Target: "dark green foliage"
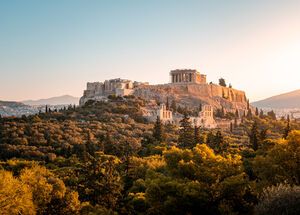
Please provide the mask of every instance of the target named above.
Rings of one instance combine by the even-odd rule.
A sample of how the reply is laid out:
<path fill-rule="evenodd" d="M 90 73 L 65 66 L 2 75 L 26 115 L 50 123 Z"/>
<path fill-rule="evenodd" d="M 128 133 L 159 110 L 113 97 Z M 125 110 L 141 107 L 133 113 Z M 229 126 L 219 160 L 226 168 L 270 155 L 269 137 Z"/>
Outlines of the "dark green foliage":
<path fill-rule="evenodd" d="M 295 187 L 285 184 L 279 184 L 279 185 L 266 188 L 263 193 L 261 197 L 260 203 L 255 207 L 255 214 L 260 215 L 270 214 L 275 215 L 284 215 L 282 214 L 291 215 L 296 215 L 300 214 L 300 187 L 298 186 L 293 186 Z"/>
<path fill-rule="evenodd" d="M 203 143 L 203 138 L 200 133 L 200 127 L 196 126 L 194 126 L 194 142 L 195 146 L 197 144 Z"/>
<path fill-rule="evenodd" d="M 299 168 L 300 124 L 294 120 L 276 120 L 269 116 L 246 118 L 244 115 L 242 124 L 238 126 L 238 110 L 234 114 L 225 112 L 224 108 L 218 111 L 225 118 L 236 120 L 231 126 L 232 133 L 226 130 L 198 128 L 191 125 L 188 114 L 196 114 L 202 106 L 196 105 L 194 109 L 181 108 L 180 112 L 185 113 L 180 128 L 172 124 L 162 125 L 158 118 L 154 126 L 143 118 L 141 109 L 147 104 L 141 99 L 133 97 L 119 97 L 111 96 L 109 102 L 99 102 L 89 101 L 83 108 L 71 106 L 67 109 L 18 118 L 0 118 L 0 169 L 9 172 L 14 179 L 9 182 L 18 186 L 26 183 L 25 190 L 21 192 L 29 202 L 33 191 L 35 207 L 29 206 L 39 214 L 121 214 L 246 214 L 263 214 L 282 214 L 282 210 L 286 210 L 289 214 L 298 213 L 295 200 L 298 194 L 293 188 L 299 186 L 300 176 Z M 285 182 L 292 185 L 286 188 L 267 188 Z M 10 186 L 1 186 L 0 193 L 6 191 Z M 172 97 L 171 110 L 177 105 Z M 25 201 L 18 206 L 25 208 Z M 15 208 L 13 200 L 10 208 Z M 284 132 L 286 139 L 281 139 Z M 39 168 L 33 171 L 38 163 Z"/>
<path fill-rule="evenodd" d="M 235 115 L 236 118 L 240 118 L 239 113 L 239 112 L 236 108 Z"/>
<path fill-rule="evenodd" d="M 161 121 L 158 116 L 154 125 L 153 131 L 153 135 L 154 139 L 158 141 L 158 142 L 162 142 L 163 140 L 163 126 Z"/>
<path fill-rule="evenodd" d="M 194 137 L 194 131 L 191 125 L 190 118 L 186 115 L 188 114 L 184 114 L 184 116 L 182 120 L 180 122 L 179 136 L 178 141 L 178 146 L 188 148 L 192 148 L 195 144 L 194 145 L 194 140 L 193 135 Z"/>
<path fill-rule="evenodd" d="M 274 111 L 272 110 L 273 111 L 269 111 L 267 114 L 267 116 L 271 118 L 272 120 L 276 120 L 276 115 Z"/>
<path fill-rule="evenodd" d="M 176 112 L 177 110 L 176 100 L 175 102 L 174 98 L 171 103 L 171 106 L 170 107 L 172 111 Z"/>
<path fill-rule="evenodd" d="M 291 130 L 290 123 L 290 118 L 288 114 L 287 119 L 286 126 L 284 130 L 283 138 L 286 139 L 287 139 L 288 136 Z"/>
<path fill-rule="evenodd" d="M 166 109 L 169 110 L 170 109 L 169 98 L 167 97 L 166 105 Z"/>
<path fill-rule="evenodd" d="M 250 131 L 248 135 L 250 140 L 250 144 L 252 147 L 255 152 L 258 149 L 259 145 L 258 146 L 259 142 L 259 134 L 257 124 L 257 122 L 255 121 L 252 126 Z"/>
<path fill-rule="evenodd" d="M 264 118 L 264 114 L 263 110 L 260 110 L 259 116 L 262 120 Z"/>
<path fill-rule="evenodd" d="M 259 111 L 257 107 L 256 106 L 255 115 L 258 116 L 259 116 Z"/>
<path fill-rule="evenodd" d="M 247 119 L 252 119 L 253 114 L 252 116 L 252 110 L 250 109 L 248 109 L 247 116 L 246 115 Z"/>
<path fill-rule="evenodd" d="M 228 86 L 226 84 L 226 82 L 224 78 L 220 78 L 219 81 L 219 85 L 224 87 Z"/>

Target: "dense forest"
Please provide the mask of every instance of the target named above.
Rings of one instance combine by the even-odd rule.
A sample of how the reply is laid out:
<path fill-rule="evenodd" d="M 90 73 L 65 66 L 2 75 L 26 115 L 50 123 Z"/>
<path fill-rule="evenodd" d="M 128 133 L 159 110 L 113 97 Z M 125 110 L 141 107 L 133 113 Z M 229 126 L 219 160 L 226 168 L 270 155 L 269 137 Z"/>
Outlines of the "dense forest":
<path fill-rule="evenodd" d="M 180 127 L 170 124 L 163 125 L 158 118 L 155 123 L 148 122 L 142 117 L 141 108 L 146 104 L 143 99 L 131 97 L 122 98 L 111 97 L 109 102 L 89 102 L 83 107 L 69 107 L 62 110 L 51 110 L 47 108 L 45 113 L 17 118 L 0 118 L 0 214 L 156 214 L 293 214 L 300 214 L 300 122 L 287 118 L 278 119 L 271 113 L 265 114 L 257 110 L 252 113 L 250 109 L 242 118 L 242 124 L 233 124 L 229 131 L 209 130 L 191 126 L 188 115 L 198 110 L 187 110 L 179 108 L 184 114 Z M 176 109 L 174 102 L 170 108 Z"/>

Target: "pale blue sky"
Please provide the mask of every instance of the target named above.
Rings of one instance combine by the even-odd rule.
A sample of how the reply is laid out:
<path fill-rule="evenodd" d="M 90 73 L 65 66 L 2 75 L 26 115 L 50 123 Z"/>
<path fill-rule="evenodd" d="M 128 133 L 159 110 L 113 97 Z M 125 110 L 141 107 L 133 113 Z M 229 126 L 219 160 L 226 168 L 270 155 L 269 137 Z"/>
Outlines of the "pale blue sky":
<path fill-rule="evenodd" d="M 19 100 L 44 98 L 66 94 L 81 96 L 87 81 L 99 81 L 118 77 L 153 83 L 165 83 L 169 81 L 168 73 L 171 69 L 182 68 L 194 68 L 207 75 L 209 81 L 217 82 L 219 77 L 223 77 L 235 87 L 245 91 L 252 101 L 288 91 L 300 88 L 300 1 L 278 0 L 214 0 L 200 1 L 184 0 L 180 1 L 160 0 L 87 0 L 0 0 L 0 100 Z"/>

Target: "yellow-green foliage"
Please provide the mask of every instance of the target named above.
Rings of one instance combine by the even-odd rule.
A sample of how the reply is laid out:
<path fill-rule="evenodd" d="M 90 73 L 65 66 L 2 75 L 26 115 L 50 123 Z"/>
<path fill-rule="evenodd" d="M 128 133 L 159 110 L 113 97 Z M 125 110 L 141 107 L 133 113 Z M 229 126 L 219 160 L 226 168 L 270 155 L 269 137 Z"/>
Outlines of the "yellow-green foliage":
<path fill-rule="evenodd" d="M 299 184 L 300 180 L 300 131 L 292 131 L 286 140 L 281 139 L 276 142 L 274 147 L 270 149 L 266 156 L 261 155 L 256 157 L 253 162 L 254 171 L 257 175 L 261 182 L 263 186 L 268 185 L 274 185 L 281 182 L 285 181 L 292 184 Z"/>
<path fill-rule="evenodd" d="M 13 177 L 12 173 L 8 171 L 0 170 L 0 214 L 6 215 L 23 214 L 36 214 L 35 207 L 33 203 L 33 199 L 32 194 L 30 187 L 29 187 L 21 181 L 14 177 Z"/>

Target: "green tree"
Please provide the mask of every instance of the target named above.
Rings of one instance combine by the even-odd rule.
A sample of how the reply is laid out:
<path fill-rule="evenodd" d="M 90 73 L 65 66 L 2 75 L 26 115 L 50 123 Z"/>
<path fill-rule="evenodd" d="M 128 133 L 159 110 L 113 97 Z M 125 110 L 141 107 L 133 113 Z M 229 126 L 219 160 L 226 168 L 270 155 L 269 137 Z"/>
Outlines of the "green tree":
<path fill-rule="evenodd" d="M 250 140 L 250 144 L 252 147 L 255 152 L 257 150 L 259 146 L 258 147 L 259 141 L 259 137 L 258 126 L 256 121 L 254 121 L 254 123 L 252 125 L 250 132 L 248 134 Z"/>
<path fill-rule="evenodd" d="M 123 183 L 122 185 L 121 177 L 117 169 L 118 165 L 120 164 L 120 160 L 116 157 L 111 155 L 106 155 L 101 152 L 97 152 L 93 158 L 83 166 L 82 173 L 84 177 L 83 185 L 84 183 L 84 189 L 83 193 L 87 198 L 87 200 L 90 200 L 93 205 L 97 205 L 97 204 L 109 209 L 115 210 L 123 188 Z"/>
<path fill-rule="evenodd" d="M 220 152 L 223 151 L 224 147 L 223 148 L 224 144 L 224 138 L 221 131 L 219 130 L 218 130 L 215 135 L 214 138 L 214 149 L 216 152 Z"/>
<path fill-rule="evenodd" d="M 66 188 L 62 180 L 59 179 L 52 173 L 44 167 L 38 166 L 36 165 L 31 168 L 26 168 L 22 170 L 20 174 L 20 178 L 21 182 L 27 185 L 31 189 L 33 196 L 33 201 L 38 213 L 41 214 L 45 213 L 47 214 L 51 214 L 53 204 L 59 202 L 63 201 L 64 197 L 66 193 Z"/>
<path fill-rule="evenodd" d="M 267 114 L 272 120 L 276 120 L 276 115 L 274 111 L 272 110 L 267 113 Z"/>
<path fill-rule="evenodd" d="M 175 99 L 173 99 L 171 103 L 171 110 L 175 112 L 177 111 L 177 107 Z"/>
<path fill-rule="evenodd" d="M 264 113 L 262 109 L 261 109 L 259 114 L 259 118 L 263 119 L 264 117 Z"/>
<path fill-rule="evenodd" d="M 165 151 L 163 155 L 166 163 L 163 171 L 149 172 L 146 177 L 146 184 L 145 195 L 150 207 L 147 212 L 153 214 L 199 214 L 199 211 L 204 214 L 234 214 L 240 211 L 249 211 L 249 203 L 246 201 L 248 182 L 242 169 L 242 163 L 239 156 L 234 156 L 226 158 L 215 154 L 212 149 L 203 144 L 199 144 L 192 149 L 180 149 L 173 147 L 169 150 Z"/>
<path fill-rule="evenodd" d="M 153 136 L 158 142 L 162 142 L 163 140 L 163 126 L 161 121 L 158 116 L 154 125 L 153 132 Z"/>
<path fill-rule="evenodd" d="M 274 185 L 286 182 L 290 184 L 300 185 L 300 162 L 299 164 L 300 157 L 300 131 L 296 130 L 292 130 L 286 140 L 282 139 L 274 141 L 274 146 L 267 151 L 266 155 L 262 155 L 255 157 L 253 164 L 253 168 L 255 173 L 260 180 L 259 186 Z"/>
<path fill-rule="evenodd" d="M 259 116 L 259 111 L 257 107 L 256 106 L 255 115 L 258 116 Z"/>
<path fill-rule="evenodd" d="M 180 122 L 179 136 L 178 141 L 178 145 L 181 147 L 192 148 L 194 145 L 194 131 L 191 124 L 190 119 L 187 115 L 188 114 L 184 114 L 184 116 L 182 120 Z"/>
<path fill-rule="evenodd" d="M 238 118 L 240 118 L 238 109 L 236 109 L 235 113 L 235 117 Z"/>
<path fill-rule="evenodd" d="M 196 126 L 194 126 L 194 143 L 195 145 L 201 143 L 202 143 L 203 140 L 200 133 L 200 127 Z"/>
<path fill-rule="evenodd" d="M 287 184 L 280 184 L 278 185 L 265 188 L 261 196 L 259 203 L 255 208 L 255 214 L 260 215 L 270 214 L 275 215 L 289 214 L 290 215 L 296 215 L 300 214 L 300 187 L 298 186 L 291 186 Z"/>
<path fill-rule="evenodd" d="M 287 119 L 286 126 L 284 130 L 283 138 L 286 139 L 287 139 L 288 136 L 291 130 L 290 123 L 290 118 L 288 114 Z"/>
<path fill-rule="evenodd" d="M 166 105 L 166 109 L 169 110 L 170 109 L 169 98 L 168 96 L 167 98 Z"/>
<path fill-rule="evenodd" d="M 0 170 L 0 214 L 6 215 L 23 214 L 27 214 L 32 215 L 36 214 L 35 208 L 33 202 L 32 192 L 31 192 L 30 188 L 16 178 L 13 177 L 12 173 L 8 171 Z"/>
<path fill-rule="evenodd" d="M 228 87 L 227 86 L 226 82 L 224 78 L 220 78 L 219 81 L 219 85 L 224 87 Z"/>
<path fill-rule="evenodd" d="M 246 115 L 247 119 L 252 119 L 253 114 L 252 116 L 252 110 L 250 108 L 247 113 L 247 117 Z"/>
<path fill-rule="evenodd" d="M 199 106 L 199 110 L 197 111 L 201 112 L 202 110 L 202 103 L 200 103 Z"/>

